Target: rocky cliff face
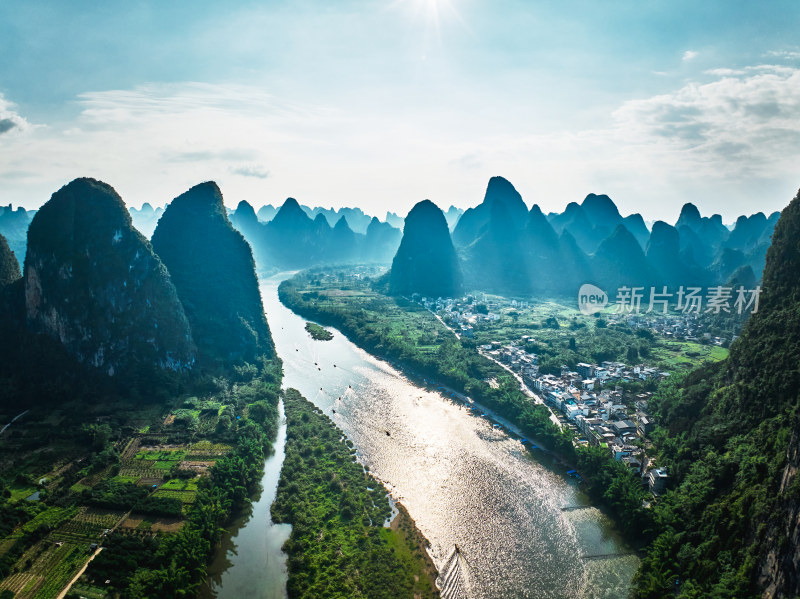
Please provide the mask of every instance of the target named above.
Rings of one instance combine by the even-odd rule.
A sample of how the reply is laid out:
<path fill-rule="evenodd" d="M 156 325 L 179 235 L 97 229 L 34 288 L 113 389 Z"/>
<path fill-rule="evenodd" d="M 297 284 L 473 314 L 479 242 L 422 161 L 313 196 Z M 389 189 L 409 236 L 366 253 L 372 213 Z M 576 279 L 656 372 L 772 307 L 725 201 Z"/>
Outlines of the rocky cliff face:
<path fill-rule="evenodd" d="M 10 284 L 21 278 L 21 274 L 18 262 L 6 240 L 1 234 L 0 236 L 0 288 Z"/>
<path fill-rule="evenodd" d="M 79 361 L 112 374 L 135 364 L 145 364 L 178 371 L 192 368 L 195 355 L 189 324 L 168 273 L 146 239 L 133 228 L 130 216 L 120 196 L 108 184 L 82 177 L 73 181 L 55 193 L 36 215 L 30 225 L 24 279 L 25 311 L 29 328 L 57 339 Z"/>
<path fill-rule="evenodd" d="M 215 183 L 207 182 L 196 186 L 172 201 L 161 218 L 152 238 L 153 247 L 169 270 L 191 325 L 199 356 L 206 362 L 213 362 L 220 359 L 251 360 L 260 354 L 272 352 L 272 340 L 263 309 L 251 248 L 240 233 L 233 228 L 224 208 L 222 194 Z"/>
<path fill-rule="evenodd" d="M 769 548 L 761 563 L 758 584 L 762 591 L 762 597 L 772 599 L 796 597 L 800 591 L 800 492 L 800 479 L 797 475 L 800 468 L 800 439 L 796 426 L 787 450 L 787 463 L 784 469 L 779 489 L 780 507 L 768 530 L 766 543 Z"/>
<path fill-rule="evenodd" d="M 791 409 L 796 415 L 800 401 L 800 283 L 800 192 L 792 203 L 783 211 L 774 231 L 773 242 L 767 254 L 763 283 L 765 292 L 758 316 L 751 318 L 743 332 L 744 341 L 735 356 L 736 378 L 744 385 L 750 380 L 758 386 L 745 399 L 749 405 L 760 398 L 761 410 L 777 411 Z M 787 461 L 782 473 L 776 507 L 768 524 L 766 535 L 768 551 L 762 558 L 758 582 L 763 597 L 790 598 L 800 595 L 800 476 L 800 423 L 795 415 L 793 430 L 786 451 Z M 750 348 L 746 342 L 750 337 L 770 339 L 770 343 Z M 768 356 L 768 365 L 759 364 L 758 355 Z"/>
<path fill-rule="evenodd" d="M 462 286 L 461 272 L 445 218 L 441 210 L 429 200 L 424 200 L 413 207 L 405 220 L 403 236 L 389 275 L 389 288 L 391 293 L 404 295 L 418 293 L 424 296 L 453 296 L 461 292 Z"/>

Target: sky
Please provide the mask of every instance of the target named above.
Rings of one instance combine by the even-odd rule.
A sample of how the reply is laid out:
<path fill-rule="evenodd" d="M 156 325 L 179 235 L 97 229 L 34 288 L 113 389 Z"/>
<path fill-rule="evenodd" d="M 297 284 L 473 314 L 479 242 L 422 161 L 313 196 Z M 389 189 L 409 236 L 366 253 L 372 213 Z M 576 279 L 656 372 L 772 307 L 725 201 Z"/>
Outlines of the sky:
<path fill-rule="evenodd" d="M 795 0 L 765 2 L 697 0 L 592 2 L 509 0 L 370 0 L 225 2 L 198 0 L 109 2 L 5 0 L 0 4 L 0 203 L 36 208 L 71 179 L 86 175 L 112 184 L 129 206 L 164 205 L 197 182 L 216 180 L 230 208 L 243 199 L 255 206 L 278 205 L 290 196 L 309 206 L 356 206 L 381 218 L 389 210 L 402 215 L 421 199 L 466 208 L 480 204 L 489 178 L 498 174 L 511 180 L 527 204 L 555 212 L 591 193 L 607 193 L 623 212 L 674 223 L 684 202 L 694 202 L 705 216 L 719 212 L 729 224 L 740 214 L 781 210 L 800 188 L 800 7 Z"/>

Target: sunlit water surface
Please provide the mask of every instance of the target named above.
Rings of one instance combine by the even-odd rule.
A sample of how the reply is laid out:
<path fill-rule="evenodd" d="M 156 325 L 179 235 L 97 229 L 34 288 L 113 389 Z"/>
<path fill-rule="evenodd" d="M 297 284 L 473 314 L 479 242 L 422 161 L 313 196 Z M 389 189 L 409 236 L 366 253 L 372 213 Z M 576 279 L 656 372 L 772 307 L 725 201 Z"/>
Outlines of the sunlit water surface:
<path fill-rule="evenodd" d="M 305 321 L 280 304 L 276 289 L 283 276 L 263 280 L 261 290 L 272 334 L 284 368 L 284 386 L 296 388 L 333 419 L 355 444 L 360 460 L 404 504 L 432 546 L 432 557 L 441 566 L 456 544 L 460 547 L 463 583 L 471 598 L 625 598 L 639 560 L 618 539 L 608 519 L 590 504 L 564 470 L 545 457 L 534 459 L 518 440 L 512 439 L 478 414 L 434 391 L 423 389 L 390 365 L 365 353 L 334 329 L 334 340 L 314 341 L 304 329 Z M 283 586 L 265 582 L 267 576 L 285 583 L 285 562 L 274 551 L 286 537 L 286 527 L 276 527 L 267 519 L 250 518 L 229 542 L 236 547 L 226 549 L 226 568 L 212 597 L 285 597 Z M 247 565 L 266 552 L 264 559 L 274 565 L 257 573 Z"/>

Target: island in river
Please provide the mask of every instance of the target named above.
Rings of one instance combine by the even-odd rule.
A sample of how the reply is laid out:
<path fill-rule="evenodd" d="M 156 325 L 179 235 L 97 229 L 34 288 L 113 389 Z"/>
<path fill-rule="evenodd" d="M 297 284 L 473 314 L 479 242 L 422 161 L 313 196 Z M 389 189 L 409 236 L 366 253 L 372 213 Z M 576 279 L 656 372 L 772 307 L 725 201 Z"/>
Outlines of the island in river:
<path fill-rule="evenodd" d="M 332 339 L 333 337 L 332 333 L 325 328 L 315 323 L 311 322 L 307 322 L 305 326 L 305 330 L 310 334 L 312 338 L 316 340 L 327 341 Z"/>

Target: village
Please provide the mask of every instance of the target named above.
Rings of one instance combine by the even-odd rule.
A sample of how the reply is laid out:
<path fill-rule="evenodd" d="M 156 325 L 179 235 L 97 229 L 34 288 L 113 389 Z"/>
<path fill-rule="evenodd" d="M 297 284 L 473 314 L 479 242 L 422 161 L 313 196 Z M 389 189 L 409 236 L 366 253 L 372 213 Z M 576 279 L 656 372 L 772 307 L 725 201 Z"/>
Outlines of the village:
<path fill-rule="evenodd" d="M 621 383 L 659 381 L 669 376 L 669 372 L 644 364 L 629 365 L 622 362 L 604 361 L 598 364 L 580 362 L 572 371 L 564 364 L 559 375 L 539 373 L 539 356 L 524 349 L 533 338 L 524 334 L 518 340 L 505 343 L 494 341 L 477 346 L 480 353 L 502 365 L 517 376 L 524 391 L 535 400 L 549 407 L 556 422 L 573 433 L 575 444 L 587 444 L 607 448 L 613 458 L 625 464 L 656 497 L 665 491 L 669 478 L 666 468 L 659 468 L 647 454 L 650 444 L 648 438 L 654 428 L 654 422 L 648 411 L 648 401 L 652 395 L 651 391 L 626 392 Z M 469 339 L 474 338 L 476 328 L 503 320 L 509 310 L 523 311 L 531 305 L 524 301 L 493 297 L 489 300 L 482 294 L 458 299 L 411 297 L 440 318 L 458 335 Z M 646 329 L 665 338 L 692 341 L 705 340 L 709 345 L 728 346 L 725 339 L 713 338 L 703 332 L 703 325 L 695 315 L 629 314 L 603 314 L 610 325 L 625 324 L 633 329 Z"/>
<path fill-rule="evenodd" d="M 532 302 L 487 295 L 479 292 L 461 298 L 429 298 L 414 294 L 411 299 L 442 318 L 447 324 L 451 325 L 458 334 L 467 338 L 473 338 L 476 329 L 483 324 L 497 323 L 506 312 L 523 311 L 531 307 Z M 712 335 L 705 331 L 703 319 L 694 314 L 674 313 L 617 313 L 612 307 L 601 315 L 608 325 L 624 324 L 633 329 L 646 329 L 667 339 L 705 343 L 727 348 L 736 338 L 735 334 L 731 339 Z"/>
<path fill-rule="evenodd" d="M 670 374 L 644 365 L 629 366 L 620 362 L 604 362 L 599 365 L 579 362 L 574 372 L 564 366 L 559 376 L 539 374 L 536 357 L 513 343 L 502 347 L 498 342 L 479 347 L 482 354 L 506 366 L 519 376 L 525 389 L 549 407 L 563 428 L 571 430 L 576 444 L 588 444 L 607 448 L 615 460 L 623 462 L 656 496 L 664 491 L 668 477 L 666 470 L 658 467 L 646 455 L 649 434 L 653 431 L 654 423 L 647 410 L 652 392 L 626 393 L 618 383 L 634 381 L 660 380 Z"/>

